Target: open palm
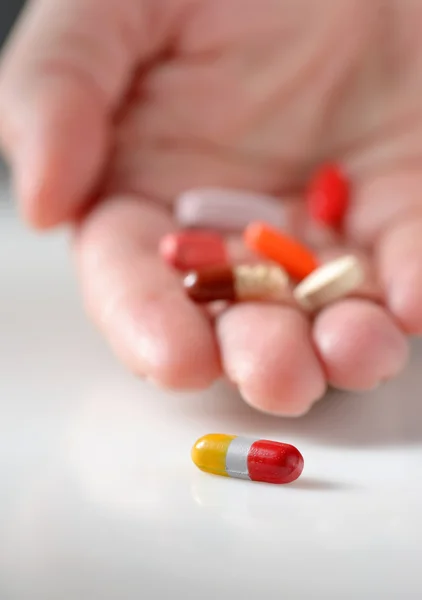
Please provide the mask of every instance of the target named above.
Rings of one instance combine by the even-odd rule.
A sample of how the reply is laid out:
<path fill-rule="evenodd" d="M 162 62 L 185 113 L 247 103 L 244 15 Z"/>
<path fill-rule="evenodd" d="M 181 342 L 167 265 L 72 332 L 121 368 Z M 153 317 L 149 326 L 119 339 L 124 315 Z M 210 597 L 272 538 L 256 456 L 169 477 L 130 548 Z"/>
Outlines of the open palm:
<path fill-rule="evenodd" d="M 84 296 L 90 313 L 124 362 L 135 372 L 169 388 L 196 389 L 209 385 L 224 372 L 239 388 L 246 401 L 260 409 L 281 414 L 302 414 L 324 393 L 327 383 L 346 389 L 368 389 L 399 373 L 407 358 L 406 334 L 422 332 L 422 39 L 420 35 L 422 3 L 395 0 L 33 0 L 9 47 L 0 76 L 0 134 L 12 165 L 22 214 L 34 225 L 45 228 L 69 221 L 75 223 L 75 247 Z M 352 204 L 342 239 L 320 240 L 322 253 L 352 247 L 367 257 L 380 284 L 380 294 L 340 301 L 321 312 L 313 322 L 291 307 L 249 303 L 229 308 L 214 321 L 184 296 L 177 277 L 156 254 L 160 237 L 173 229 L 172 204 L 179 193 L 193 187 L 214 186 L 261 191 L 279 196 L 300 222 L 304 182 L 313 167 L 326 158 L 340 162 L 355 182 Z"/>

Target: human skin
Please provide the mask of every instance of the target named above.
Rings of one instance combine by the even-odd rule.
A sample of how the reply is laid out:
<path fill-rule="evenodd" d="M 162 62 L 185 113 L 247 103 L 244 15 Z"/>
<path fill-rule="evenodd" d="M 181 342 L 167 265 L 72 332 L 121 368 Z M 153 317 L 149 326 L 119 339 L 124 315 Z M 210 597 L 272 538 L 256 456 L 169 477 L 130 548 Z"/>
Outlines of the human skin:
<path fill-rule="evenodd" d="M 6 51 L 0 73 L 0 139 L 11 165 L 21 214 L 34 227 L 46 229 L 69 222 L 74 229 L 74 248 L 83 296 L 90 315 L 123 362 L 137 374 L 174 390 L 203 389 L 225 373 L 252 407 L 280 415 L 303 415 L 325 392 L 327 384 L 350 390 L 368 390 L 400 373 L 408 356 L 407 336 L 422 333 L 422 85 L 422 1 L 413 0 L 33 0 Z M 292 307 L 250 303 L 232 306 L 214 319 L 184 296 L 178 277 L 158 257 L 158 241 L 174 228 L 172 205 L 179 192 L 193 187 L 214 186 L 245 189 L 281 196 L 300 230 L 303 211 L 303 190 L 312 167 L 327 159 L 338 161 L 354 181 L 352 202 L 342 235 L 320 238 L 321 253 L 354 248 L 367 257 L 379 286 L 379 294 L 340 301 L 320 312 L 313 321 Z"/>

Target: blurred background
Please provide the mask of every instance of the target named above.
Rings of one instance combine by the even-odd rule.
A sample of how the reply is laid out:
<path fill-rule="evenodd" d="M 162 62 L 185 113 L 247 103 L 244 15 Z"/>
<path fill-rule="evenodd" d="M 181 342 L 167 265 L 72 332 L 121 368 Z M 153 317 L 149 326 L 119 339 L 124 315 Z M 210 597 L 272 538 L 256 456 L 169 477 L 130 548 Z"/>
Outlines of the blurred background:
<path fill-rule="evenodd" d="M 21 10 L 25 3 L 25 0 L 2 0 L 0 3 L 0 52 L 3 47 L 7 37 L 15 22 Z M 0 152 L 0 179 L 4 180 L 5 172 L 5 166 Z M 4 196 L 0 199 L 4 202 Z"/>
<path fill-rule="evenodd" d="M 3 0 L 0 4 L 0 44 L 3 45 L 4 41 L 14 22 L 25 2 L 24 0 Z"/>

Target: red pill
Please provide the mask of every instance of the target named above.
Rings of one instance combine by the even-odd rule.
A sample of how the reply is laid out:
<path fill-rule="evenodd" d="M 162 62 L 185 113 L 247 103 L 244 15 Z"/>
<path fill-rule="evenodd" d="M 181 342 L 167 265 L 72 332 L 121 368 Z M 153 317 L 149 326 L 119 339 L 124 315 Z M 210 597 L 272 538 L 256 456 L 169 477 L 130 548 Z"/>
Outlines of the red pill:
<path fill-rule="evenodd" d="M 350 189 L 350 185 L 349 181 L 336 164 L 327 164 L 316 172 L 310 182 L 307 193 L 307 203 L 308 211 L 312 219 L 325 225 L 332 227 L 340 227 L 343 221 L 349 205 Z"/>
<path fill-rule="evenodd" d="M 303 471 L 304 461 L 300 452 L 292 445 L 266 440 L 258 440 L 251 445 L 247 459 L 248 472 L 251 480 L 277 484 L 283 484 L 290 483 L 298 478 Z"/>
<path fill-rule="evenodd" d="M 228 260 L 224 239 L 217 233 L 206 231 L 184 231 L 169 234 L 162 238 L 160 245 L 160 253 L 163 259 L 170 265 L 179 270 L 184 271 L 217 265 L 223 265 L 227 264 Z"/>

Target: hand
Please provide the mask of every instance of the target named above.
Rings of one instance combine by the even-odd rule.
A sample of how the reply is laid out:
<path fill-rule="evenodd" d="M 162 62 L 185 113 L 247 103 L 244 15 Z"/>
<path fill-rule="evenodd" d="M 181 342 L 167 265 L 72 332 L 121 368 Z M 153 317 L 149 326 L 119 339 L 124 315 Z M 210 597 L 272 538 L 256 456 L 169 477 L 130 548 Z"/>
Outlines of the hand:
<path fill-rule="evenodd" d="M 89 311 L 123 361 L 137 373 L 173 389 L 205 388 L 224 373 L 236 384 L 246 401 L 261 410 L 290 415 L 302 414 L 325 393 L 327 382 L 345 389 L 366 390 L 398 374 L 408 357 L 406 335 L 422 332 L 422 70 L 422 3 L 402 1 L 328 0 L 34 0 L 7 50 L 0 77 L 0 133 L 11 164 L 22 214 L 33 225 L 45 229 L 64 222 L 75 222 L 75 248 L 83 292 Z M 274 193 L 301 208 L 303 188 L 310 169 L 326 158 L 339 162 L 350 173 L 356 189 L 340 247 L 355 247 L 370 259 L 381 284 L 382 302 L 367 298 L 344 300 L 322 311 L 312 323 L 291 307 L 249 304 L 232 306 L 214 321 L 185 297 L 177 278 L 156 254 L 159 239 L 174 228 L 170 209 L 178 193 L 189 188 L 214 185 Z"/>

